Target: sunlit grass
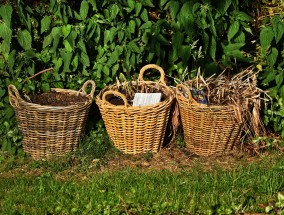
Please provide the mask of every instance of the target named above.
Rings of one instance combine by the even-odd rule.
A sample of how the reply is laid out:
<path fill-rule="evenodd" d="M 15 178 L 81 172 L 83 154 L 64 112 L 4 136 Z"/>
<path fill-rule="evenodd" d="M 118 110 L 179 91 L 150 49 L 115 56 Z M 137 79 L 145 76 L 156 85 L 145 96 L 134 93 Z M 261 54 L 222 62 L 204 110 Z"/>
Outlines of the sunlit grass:
<path fill-rule="evenodd" d="M 138 168 L 125 168 L 121 170 L 99 171 L 81 178 L 76 176 L 76 171 L 63 178 L 58 178 L 53 166 L 46 166 L 46 172 L 42 172 L 38 175 L 29 175 L 13 174 L 8 177 L 0 177 L 0 214 L 120 214 L 166 214 L 174 213 L 181 214 L 189 212 L 193 214 L 218 213 L 223 214 L 247 212 L 261 212 L 265 210 L 258 205 L 266 204 L 280 192 L 284 191 L 284 156 L 274 155 L 270 157 L 265 157 L 256 162 L 243 163 L 229 170 L 215 165 L 210 171 L 204 169 L 197 159 L 190 170 L 175 173 L 163 170 L 157 171 L 144 171 Z"/>

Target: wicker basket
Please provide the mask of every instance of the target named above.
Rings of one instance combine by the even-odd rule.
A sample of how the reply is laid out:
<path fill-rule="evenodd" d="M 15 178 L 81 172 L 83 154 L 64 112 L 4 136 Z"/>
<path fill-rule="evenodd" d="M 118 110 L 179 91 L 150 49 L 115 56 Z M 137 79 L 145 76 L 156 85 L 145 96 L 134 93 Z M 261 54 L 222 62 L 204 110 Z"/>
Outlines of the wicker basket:
<path fill-rule="evenodd" d="M 98 105 L 108 133 L 115 147 L 127 154 L 134 154 L 150 152 L 155 153 L 159 151 L 163 143 L 171 106 L 174 100 L 174 92 L 165 84 L 164 77 L 164 72 L 162 68 L 154 64 L 150 64 L 143 67 L 140 71 L 138 82 L 133 82 L 133 85 L 147 84 L 145 85 L 150 88 L 158 85 L 163 88 L 163 92 L 166 92 L 167 96 L 164 100 L 158 103 L 151 105 L 139 107 L 129 105 L 125 96 L 119 92 L 115 90 L 115 84 L 102 90 L 96 98 L 96 102 Z M 152 68 L 157 69 L 161 75 L 159 82 L 145 81 L 143 79 L 143 75 L 145 71 Z M 113 105 L 106 100 L 106 96 L 112 94 L 123 99 L 124 105 L 120 106 Z"/>
<path fill-rule="evenodd" d="M 80 136 L 84 128 L 85 124 L 92 101 L 95 88 L 95 83 L 90 80 L 85 82 L 82 88 L 78 91 L 70 90 L 66 89 L 52 88 L 52 91 L 58 92 L 66 94 L 79 95 L 83 96 L 87 98 L 86 102 L 76 104 L 67 106 L 46 106 L 27 102 L 22 99 L 18 91 L 14 85 L 9 85 L 8 90 L 9 91 L 10 103 L 13 107 L 15 111 L 18 124 L 23 136 L 23 147 L 25 152 L 29 154 L 35 159 L 48 158 L 54 156 L 61 156 L 76 149 L 77 148 Z M 90 84 L 92 88 L 90 94 L 86 94 L 86 88 Z"/>
<path fill-rule="evenodd" d="M 228 152 L 233 148 L 234 144 L 238 143 L 240 139 L 242 124 L 237 122 L 235 115 L 235 108 L 233 105 L 223 106 L 214 105 L 210 106 L 198 103 L 193 99 L 189 90 L 186 86 L 180 84 L 176 86 L 176 97 L 178 102 L 184 135 L 185 145 L 189 150 L 195 154 L 202 156 L 206 156 L 222 154 Z M 187 95 L 188 99 L 183 95 Z"/>

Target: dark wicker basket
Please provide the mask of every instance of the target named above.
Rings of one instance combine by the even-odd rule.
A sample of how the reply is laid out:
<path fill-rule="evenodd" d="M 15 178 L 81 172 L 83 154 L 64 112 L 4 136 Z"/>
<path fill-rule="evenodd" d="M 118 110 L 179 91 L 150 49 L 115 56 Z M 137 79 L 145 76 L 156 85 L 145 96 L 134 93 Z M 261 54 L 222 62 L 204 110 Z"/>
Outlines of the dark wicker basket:
<path fill-rule="evenodd" d="M 82 88 L 78 91 L 64 89 L 52 88 L 52 91 L 58 92 L 64 94 L 79 95 L 87 98 L 85 102 L 67 106 L 46 106 L 28 102 L 22 99 L 17 89 L 14 85 L 9 85 L 8 89 L 9 93 L 10 103 L 14 108 L 18 124 L 23 136 L 23 147 L 25 152 L 29 154 L 35 159 L 47 158 L 53 156 L 61 156 L 76 149 L 87 118 L 90 106 L 91 106 L 95 89 L 95 83 L 90 80 L 85 82 Z M 93 86 L 89 95 L 86 92 L 86 87 L 89 85 Z"/>

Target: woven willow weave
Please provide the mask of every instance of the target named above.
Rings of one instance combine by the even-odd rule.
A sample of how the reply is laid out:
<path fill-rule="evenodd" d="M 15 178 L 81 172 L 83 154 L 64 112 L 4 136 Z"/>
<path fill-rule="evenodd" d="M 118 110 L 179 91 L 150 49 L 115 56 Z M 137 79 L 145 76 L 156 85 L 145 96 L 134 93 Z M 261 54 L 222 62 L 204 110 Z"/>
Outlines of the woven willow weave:
<path fill-rule="evenodd" d="M 236 121 L 235 114 L 235 110 L 233 105 L 223 106 L 214 105 L 210 106 L 198 103 L 192 98 L 189 89 L 185 86 L 180 84 L 176 86 L 176 97 L 178 102 L 183 130 L 184 134 L 184 138 L 185 144 L 188 149 L 195 154 L 202 156 L 218 155 L 223 153 L 228 152 L 233 148 L 234 144 L 239 142 L 240 137 L 241 133 L 241 124 Z M 186 98 L 178 89 L 182 89 L 187 94 L 189 98 Z"/>
<path fill-rule="evenodd" d="M 113 85 L 102 90 L 96 98 L 96 102 L 99 107 L 100 111 L 106 127 L 107 132 L 115 147 L 127 154 L 135 154 L 149 152 L 157 153 L 162 146 L 169 117 L 170 110 L 174 99 L 174 92 L 165 84 L 164 77 L 164 72 L 162 68 L 154 64 L 150 64 L 143 67 L 140 71 L 138 82 L 133 82 L 133 84 L 146 84 L 148 88 L 154 87 L 158 85 L 168 95 L 164 100 L 158 103 L 151 105 L 139 107 L 130 106 L 125 96 L 116 90 L 116 86 Z M 161 74 L 160 82 L 144 81 L 143 79 L 143 75 L 146 70 L 152 68 L 157 69 Z M 114 95 L 123 99 L 124 105 L 120 106 L 114 105 L 110 103 L 106 100 L 107 95 Z"/>
<path fill-rule="evenodd" d="M 9 93 L 10 103 L 14 108 L 18 124 L 23 136 L 23 147 L 25 152 L 29 154 L 35 159 L 48 158 L 52 156 L 61 156 L 76 149 L 78 145 L 79 139 L 84 128 L 95 90 L 95 83 L 90 80 L 85 82 L 82 88 L 78 91 L 64 89 L 52 88 L 52 91 L 59 92 L 65 94 L 80 95 L 87 98 L 86 102 L 78 104 L 66 106 L 45 106 L 27 102 L 22 99 L 17 89 L 14 85 L 9 85 L 8 89 Z M 86 88 L 90 84 L 92 88 L 90 94 L 86 94 Z"/>

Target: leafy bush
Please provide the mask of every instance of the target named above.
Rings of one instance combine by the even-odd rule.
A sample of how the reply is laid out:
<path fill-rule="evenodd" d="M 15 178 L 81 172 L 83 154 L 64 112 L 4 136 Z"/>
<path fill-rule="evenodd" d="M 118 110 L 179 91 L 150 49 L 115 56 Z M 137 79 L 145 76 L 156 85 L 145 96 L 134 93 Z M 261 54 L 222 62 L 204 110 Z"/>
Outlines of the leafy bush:
<path fill-rule="evenodd" d="M 115 77 L 136 79 L 138 70 L 143 64 L 154 63 L 161 65 L 165 69 L 170 81 L 175 78 L 184 80 L 194 76 L 198 67 L 202 66 L 206 74 L 218 73 L 225 68 L 235 68 L 246 64 L 251 60 L 246 43 L 252 33 L 250 26 L 251 17 L 242 11 L 237 0 L 229 0 L 214 2 L 203 0 L 184 1 L 180 0 L 167 0 L 153 1 L 149 0 L 137 1 L 133 0 L 105 1 L 84 0 L 80 1 L 54 0 L 46 1 L 24 1 L 9 1 L 0 7 L 0 129 L 1 148 L 15 154 L 21 143 L 21 136 L 17 128 L 13 110 L 9 103 L 7 88 L 8 84 L 13 84 L 21 91 L 27 93 L 42 91 L 49 91 L 51 87 L 78 89 L 88 79 L 95 80 L 98 90 L 113 82 Z M 54 71 L 43 74 L 39 77 L 29 80 L 36 72 L 53 66 Z"/>
<path fill-rule="evenodd" d="M 284 86 L 283 82 L 284 78 L 284 45 L 283 47 L 284 39 L 284 16 L 276 15 L 271 18 L 264 19 L 261 27 L 260 34 L 260 47 L 258 63 L 259 68 L 263 70 L 261 77 L 264 88 L 268 89 L 271 96 L 273 100 L 272 106 L 266 108 L 265 118 L 265 124 L 268 126 L 273 126 L 274 130 L 278 133 L 280 133 L 283 138 L 284 136 L 284 106 L 283 102 L 284 98 Z"/>

